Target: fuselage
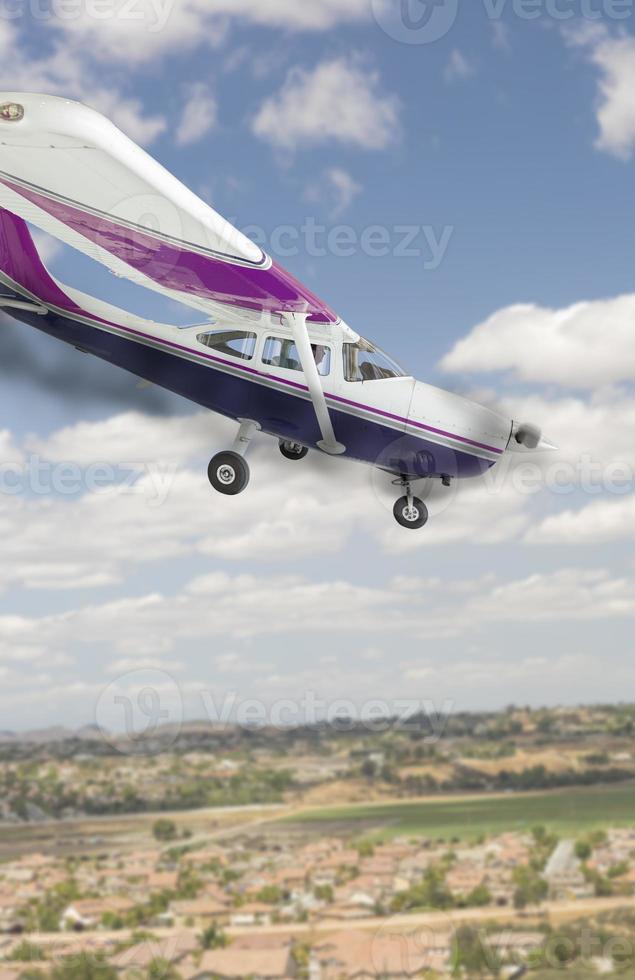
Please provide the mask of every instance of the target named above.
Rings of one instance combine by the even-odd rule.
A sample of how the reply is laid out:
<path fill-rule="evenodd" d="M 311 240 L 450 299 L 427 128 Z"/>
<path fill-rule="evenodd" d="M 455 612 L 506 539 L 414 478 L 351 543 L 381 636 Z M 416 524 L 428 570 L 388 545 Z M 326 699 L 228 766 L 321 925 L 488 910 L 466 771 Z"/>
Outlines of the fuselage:
<path fill-rule="evenodd" d="M 27 300 L 44 303 L 49 311 L 44 315 L 13 309 L 9 311 L 17 318 L 58 339 L 231 419 L 253 419 L 264 432 L 314 449 L 322 438 L 305 378 L 293 359 L 279 354 L 293 349 L 291 335 L 278 321 L 256 322 L 246 330 L 223 329 L 217 322 L 183 328 L 146 321 L 56 282 L 57 296 L 32 295 L 23 285 L 3 274 L 4 287 Z M 412 478 L 434 477 L 466 478 L 481 475 L 505 453 L 513 429 L 511 420 L 462 397 L 406 376 L 346 377 L 348 352 L 357 335 L 343 325 L 310 326 L 310 339 L 321 360 L 322 382 L 337 438 L 346 447 L 345 456 Z M 249 334 L 248 342 L 237 340 L 233 335 Z"/>

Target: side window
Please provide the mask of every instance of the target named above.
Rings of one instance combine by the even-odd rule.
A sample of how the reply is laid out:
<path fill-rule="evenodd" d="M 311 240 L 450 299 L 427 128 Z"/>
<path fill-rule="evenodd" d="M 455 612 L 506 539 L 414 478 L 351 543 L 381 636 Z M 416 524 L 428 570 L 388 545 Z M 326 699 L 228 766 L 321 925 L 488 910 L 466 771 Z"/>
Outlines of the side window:
<path fill-rule="evenodd" d="M 299 354 L 293 340 L 275 337 L 267 337 L 263 353 L 263 364 L 283 368 L 287 370 L 302 371 Z M 329 376 L 331 363 L 331 349 L 325 346 L 312 344 L 312 350 L 320 376 Z"/>
<path fill-rule="evenodd" d="M 238 330 L 224 330 L 204 333 L 197 336 L 197 340 L 202 344 L 220 353 L 245 360 L 250 360 L 254 357 L 256 346 L 256 334 Z"/>
<path fill-rule="evenodd" d="M 368 341 L 361 339 L 357 344 L 347 343 L 343 345 L 343 363 L 345 380 L 351 382 L 361 382 L 406 377 L 405 371 L 383 352 Z"/>

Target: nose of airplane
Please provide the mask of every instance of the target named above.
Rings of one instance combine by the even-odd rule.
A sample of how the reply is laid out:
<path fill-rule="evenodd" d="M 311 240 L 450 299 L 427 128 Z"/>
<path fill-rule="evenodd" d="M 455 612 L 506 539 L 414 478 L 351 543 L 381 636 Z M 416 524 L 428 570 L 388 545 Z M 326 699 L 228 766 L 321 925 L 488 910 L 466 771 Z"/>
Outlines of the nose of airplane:
<path fill-rule="evenodd" d="M 515 423 L 513 427 L 513 437 L 510 443 L 512 449 L 516 448 L 537 451 L 557 451 L 558 447 L 544 437 L 541 428 L 530 423 Z"/>

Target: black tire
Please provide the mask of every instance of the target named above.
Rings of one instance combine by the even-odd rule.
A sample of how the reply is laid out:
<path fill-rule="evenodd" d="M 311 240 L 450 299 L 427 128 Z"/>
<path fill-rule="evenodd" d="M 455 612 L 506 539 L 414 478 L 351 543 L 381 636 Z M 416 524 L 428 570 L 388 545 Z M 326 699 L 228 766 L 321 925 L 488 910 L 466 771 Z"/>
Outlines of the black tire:
<path fill-rule="evenodd" d="M 393 511 L 395 519 L 402 527 L 415 530 L 424 527 L 428 521 L 429 513 L 425 504 L 417 497 L 412 498 L 412 510 L 410 510 L 408 503 L 408 499 L 405 495 L 395 503 Z"/>
<path fill-rule="evenodd" d="M 290 441 L 280 440 L 279 445 L 280 451 L 285 458 L 295 461 L 305 458 L 308 454 L 309 450 L 305 447 L 301 446 L 297 443 Z"/>
<path fill-rule="evenodd" d="M 232 496 L 237 495 L 244 491 L 249 482 L 250 472 L 247 462 L 237 453 L 228 451 L 219 453 L 211 459 L 208 469 L 208 478 L 214 489 L 225 495 Z"/>

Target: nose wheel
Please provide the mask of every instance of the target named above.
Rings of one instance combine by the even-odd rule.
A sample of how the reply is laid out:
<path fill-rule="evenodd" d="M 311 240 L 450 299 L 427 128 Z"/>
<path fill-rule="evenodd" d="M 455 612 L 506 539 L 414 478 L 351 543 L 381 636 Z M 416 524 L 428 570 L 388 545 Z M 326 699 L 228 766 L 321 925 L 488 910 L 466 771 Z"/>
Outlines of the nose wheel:
<path fill-rule="evenodd" d="M 429 514 L 427 507 L 418 497 L 402 497 L 394 505 L 393 511 L 396 521 L 403 527 L 410 529 L 421 529 L 428 522 Z"/>
<path fill-rule="evenodd" d="M 423 528 L 427 524 L 429 517 L 429 512 L 424 502 L 420 499 L 412 494 L 410 482 L 403 477 L 400 481 L 394 481 L 399 484 L 406 491 L 406 495 L 398 499 L 394 506 L 393 511 L 394 516 L 398 524 L 405 528 L 415 530 Z"/>

